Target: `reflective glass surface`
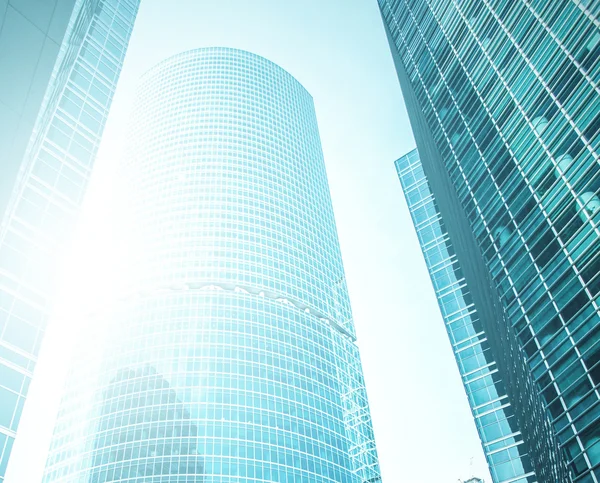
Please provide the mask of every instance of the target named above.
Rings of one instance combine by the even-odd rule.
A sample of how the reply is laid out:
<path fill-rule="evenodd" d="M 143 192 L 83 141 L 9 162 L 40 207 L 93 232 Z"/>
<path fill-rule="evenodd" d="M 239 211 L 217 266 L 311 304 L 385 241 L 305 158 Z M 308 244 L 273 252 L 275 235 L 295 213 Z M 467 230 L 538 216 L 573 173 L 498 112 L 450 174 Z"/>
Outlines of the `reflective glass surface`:
<path fill-rule="evenodd" d="M 50 1 L 34 3 L 9 1 L 0 37 L 0 53 L 4 62 L 16 55 L 20 68 L 34 62 L 38 69 L 29 73 L 11 70 L 0 73 L 0 82 L 9 77 L 8 86 L 13 90 L 28 85 L 28 98 L 13 109 L 21 108 L 16 138 L 0 138 L 0 149 L 5 157 L 0 163 L 0 178 L 11 178 L 11 184 L 3 183 L 0 204 L 3 209 L 0 227 L 0 482 L 4 474 L 53 300 L 57 265 L 74 225 L 98 146 L 137 10 L 138 0 L 114 0 L 59 2 Z M 44 48 L 37 52 L 31 45 L 40 29 L 45 29 Z M 25 136 L 26 149 L 17 157 L 19 136 Z M 30 126 L 25 121 L 31 110 L 36 114 Z M 17 37 L 25 44 L 20 52 Z M 6 38 L 6 31 L 13 33 L 11 38 Z M 46 77 L 41 76 L 47 66 Z"/>
<path fill-rule="evenodd" d="M 136 99 L 123 172 L 128 182 L 133 231 L 140 245 L 132 257 L 134 296 L 120 301 L 113 310 L 96 315 L 98 333 L 82 343 L 74 362 L 56 429 L 45 481 L 217 482 L 380 482 L 378 462 L 312 98 L 290 74 L 268 60 L 246 52 L 222 47 L 189 51 L 163 61 L 144 76 Z"/>
<path fill-rule="evenodd" d="M 575 482 L 600 482 L 600 303 L 600 197 L 599 143 L 600 139 L 600 100 L 598 82 L 600 75 L 600 31 L 598 2 L 578 0 L 491 2 L 434 0 L 379 0 L 405 97 L 409 99 L 411 118 L 424 168 L 436 196 L 444 191 L 458 203 L 480 252 L 492 285 L 489 301 L 501 306 L 520 348 L 518 355 L 497 353 L 496 362 L 526 359 L 521 369 L 513 362 L 514 379 L 526 380 L 528 372 L 536 382 L 535 389 L 555 434 L 545 442 L 537 435 L 528 436 L 538 468 L 552 468 L 553 438 L 563 447 L 559 457 Z M 515 392 L 514 409 L 523 412 L 523 421 L 530 410 L 517 407 L 524 404 Z M 447 225 L 456 224 L 452 217 L 439 205 Z M 560 471 L 546 481 L 561 481 Z"/>
<path fill-rule="evenodd" d="M 500 483 L 517 481 L 521 483 L 540 481 L 535 474 L 527 448 L 524 444 L 519 423 L 515 415 L 505 387 L 505 382 L 495 362 L 487 335 L 468 287 L 455 252 L 423 170 L 417 149 L 395 161 L 396 167 L 441 311 L 468 398 L 485 454 L 494 482 Z"/>

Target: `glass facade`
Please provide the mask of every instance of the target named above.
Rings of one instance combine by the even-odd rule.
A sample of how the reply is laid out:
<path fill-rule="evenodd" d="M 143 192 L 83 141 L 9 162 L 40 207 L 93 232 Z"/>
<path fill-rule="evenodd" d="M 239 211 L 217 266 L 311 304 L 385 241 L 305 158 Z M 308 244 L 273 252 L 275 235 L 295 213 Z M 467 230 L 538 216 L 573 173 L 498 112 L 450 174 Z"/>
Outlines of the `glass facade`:
<path fill-rule="evenodd" d="M 22 162 L 38 114 L 52 75 L 74 6 L 75 0 L 61 1 L 49 0 L 43 5 L 33 5 L 27 2 L 12 0 L 1 0 L 0 5 L 0 123 L 2 130 L 0 137 L 0 213 L 4 214 Z"/>
<path fill-rule="evenodd" d="M 198 430 L 185 406 L 177 399 L 177 395 L 169 386 L 168 382 L 149 366 L 139 370 L 126 369 L 118 372 L 103 394 L 103 406 L 100 414 L 99 429 L 94 445 L 93 470 L 89 482 L 121 481 L 136 473 L 139 465 L 137 459 L 152 451 L 162 456 L 144 467 L 144 477 L 155 476 L 170 483 L 202 483 L 204 479 L 204 471 L 201 458 L 196 451 Z M 122 447 L 123 451 L 117 452 L 112 465 L 106 467 L 105 455 L 111 452 L 115 447 Z M 112 405 L 119 400 L 119 411 L 116 415 Z M 150 438 L 163 440 L 148 444 Z M 129 424 L 133 418 L 137 424 Z"/>
<path fill-rule="evenodd" d="M 597 2 L 572 0 L 542 1 L 520 1 L 378 0 L 424 170 L 470 288 L 492 317 L 482 319 L 503 377 L 513 379 L 506 386 L 539 481 L 600 482 L 600 298 L 600 168 L 599 164 L 600 100 L 598 82 L 600 75 L 600 9 Z M 518 352 L 506 352 L 503 341 L 514 337 L 518 344 Z M 543 429 L 549 420 L 553 431 L 524 429 L 528 419 Z M 535 381 L 532 391 L 527 391 L 529 377 Z M 555 440 L 562 450 L 554 452 Z"/>
<path fill-rule="evenodd" d="M 505 382 L 495 361 L 487 334 L 480 318 L 451 241 L 422 167 L 417 149 L 395 161 L 396 167 L 444 321 L 490 470 L 494 483 L 540 481 L 536 475 L 516 417 L 505 387 Z M 467 481 L 480 482 L 479 478 Z"/>
<path fill-rule="evenodd" d="M 135 104 L 123 173 L 128 183 L 132 226 L 140 245 L 133 256 L 133 294 L 99 314 L 92 325 L 98 332 L 83 342 L 74 362 L 54 434 L 45 481 L 142 482 L 158 475 L 168 482 L 380 482 L 379 467 L 312 97 L 290 74 L 264 58 L 242 51 L 224 48 L 206 48 L 183 53 L 163 61 L 143 77 Z"/>
<path fill-rule="evenodd" d="M 4 476 L 53 299 L 57 262 L 73 228 L 102 132 L 135 17 L 139 0 L 114 0 L 58 2 L 50 0 L 33 4 L 9 0 L 0 4 L 0 65 L 8 68 L 0 73 L 0 118 L 7 123 L 0 140 L 3 159 L 0 170 L 0 218 L 0 482 Z M 5 103 L 5 86 L 11 96 Z M 27 92 L 17 98 L 23 86 Z"/>

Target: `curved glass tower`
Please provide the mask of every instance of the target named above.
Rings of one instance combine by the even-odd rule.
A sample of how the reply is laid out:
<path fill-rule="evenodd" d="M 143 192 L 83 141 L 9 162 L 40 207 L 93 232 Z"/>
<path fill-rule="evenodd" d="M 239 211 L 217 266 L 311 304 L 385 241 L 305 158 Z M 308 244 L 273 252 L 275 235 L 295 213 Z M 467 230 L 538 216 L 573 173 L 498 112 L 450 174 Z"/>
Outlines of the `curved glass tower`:
<path fill-rule="evenodd" d="M 95 327 L 108 327 L 101 340 L 82 344 L 70 377 L 56 429 L 45 481 L 141 482 L 168 475 L 168 482 L 328 482 L 373 483 L 381 481 L 368 407 L 312 98 L 290 74 L 263 58 L 240 50 L 210 48 L 181 53 L 156 66 L 143 79 L 135 106 L 125 170 L 129 183 L 133 224 L 142 243 L 135 259 L 135 296 L 121 302 L 111 314 L 103 314 Z"/>

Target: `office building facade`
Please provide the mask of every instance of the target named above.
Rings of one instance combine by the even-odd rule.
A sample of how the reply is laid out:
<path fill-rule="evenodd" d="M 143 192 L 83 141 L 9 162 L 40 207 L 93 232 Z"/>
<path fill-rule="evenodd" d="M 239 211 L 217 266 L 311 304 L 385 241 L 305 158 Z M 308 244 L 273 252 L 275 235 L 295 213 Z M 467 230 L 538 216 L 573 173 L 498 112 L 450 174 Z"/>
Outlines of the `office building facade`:
<path fill-rule="evenodd" d="M 574 0 L 513 2 L 378 0 L 417 144 L 422 166 L 479 313 L 539 481 L 599 482 L 600 478 L 600 342 L 600 246 L 598 221 L 600 216 L 598 148 L 600 127 L 599 73 L 600 36 L 598 3 Z"/>
<path fill-rule="evenodd" d="M 133 297 L 119 302 L 92 327 L 110 327 L 76 355 L 56 427 L 45 478 L 46 482 L 95 481 L 147 481 L 150 476 L 169 474 L 169 481 L 252 482 L 380 482 L 380 476 L 370 417 L 312 98 L 290 74 L 264 58 L 232 48 L 207 48 L 182 53 L 160 63 L 143 78 L 137 96 L 123 168 L 129 191 L 132 222 L 139 244 L 134 255 Z M 160 374 L 176 402 L 164 406 L 164 414 L 147 418 L 157 400 L 148 396 L 144 377 L 130 376 L 140 387 L 119 398 L 109 388 L 124 374 Z"/>
<path fill-rule="evenodd" d="M 494 358 L 489 339 L 474 302 L 435 199 L 423 170 L 417 149 L 396 160 L 395 166 L 402 185 L 405 197 L 430 276 L 464 386 L 484 452 L 494 483 L 541 481 L 535 474 L 527 446 L 524 442 L 520 425 L 505 387 L 505 381 Z"/>
<path fill-rule="evenodd" d="M 204 473 L 202 458 L 196 451 L 198 430 L 189 412 L 165 379 L 150 366 L 136 370 L 127 369 L 120 371 L 110 383 L 102 396 L 104 401 L 98 426 L 99 430 L 94 445 L 93 469 L 89 482 L 119 481 L 128 479 L 131 475 L 139 472 L 139 458 L 147 459 L 142 470 L 144 478 L 155 477 L 162 481 L 188 483 L 203 483 Z M 117 400 L 119 405 L 119 412 L 115 411 L 114 405 Z M 161 457 L 152 458 L 153 454 Z"/>
<path fill-rule="evenodd" d="M 0 305 L 0 451 L 0 482 L 3 480 L 54 295 L 57 265 L 74 224 L 93 163 L 136 15 L 139 0 L 89 0 L 26 2 L 9 0 L 0 2 L 0 119 L 2 126 L 0 137 Z"/>

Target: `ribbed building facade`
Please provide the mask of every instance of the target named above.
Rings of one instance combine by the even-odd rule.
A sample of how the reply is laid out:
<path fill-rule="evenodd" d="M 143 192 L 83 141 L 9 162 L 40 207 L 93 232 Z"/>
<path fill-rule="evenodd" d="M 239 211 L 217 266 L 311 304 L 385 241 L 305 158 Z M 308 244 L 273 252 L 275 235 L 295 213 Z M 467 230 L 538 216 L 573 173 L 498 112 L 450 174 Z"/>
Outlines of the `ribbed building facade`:
<path fill-rule="evenodd" d="M 544 481 L 537 478 L 521 429 L 521 424 L 518 419 L 505 386 L 506 382 L 496 363 L 490 341 L 462 271 L 451 240 L 424 172 L 417 149 L 396 160 L 395 165 L 417 234 L 467 396 L 488 465 L 494 482 L 499 483 L 518 481 Z"/>
<path fill-rule="evenodd" d="M 0 159 L 0 482 L 3 480 L 48 317 L 53 304 L 58 264 L 73 228 L 96 154 L 137 11 L 139 0 L 77 0 L 30 2 L 9 0 L 0 2 Z"/>
<path fill-rule="evenodd" d="M 380 482 L 379 467 L 312 98 L 292 76 L 268 60 L 246 52 L 224 48 L 208 48 L 181 53 L 157 65 L 143 78 L 136 100 L 127 151 L 123 165 L 130 192 L 131 222 L 140 244 L 133 258 L 133 297 L 119 302 L 109 314 L 100 314 L 96 327 L 107 324 L 100 350 L 83 350 L 76 356 L 59 417 L 47 469 L 45 482 L 72 481 L 156 481 L 157 475 L 169 475 L 168 482 Z M 163 395 L 157 396 L 158 381 L 164 381 Z"/>
<path fill-rule="evenodd" d="M 484 327 L 538 479 L 542 482 L 573 481 L 591 483 L 600 481 L 600 312 L 599 307 L 600 281 L 600 168 L 599 164 L 600 122 L 600 28 L 598 3 L 574 0 L 525 1 L 378 0 L 424 170 Z"/>

